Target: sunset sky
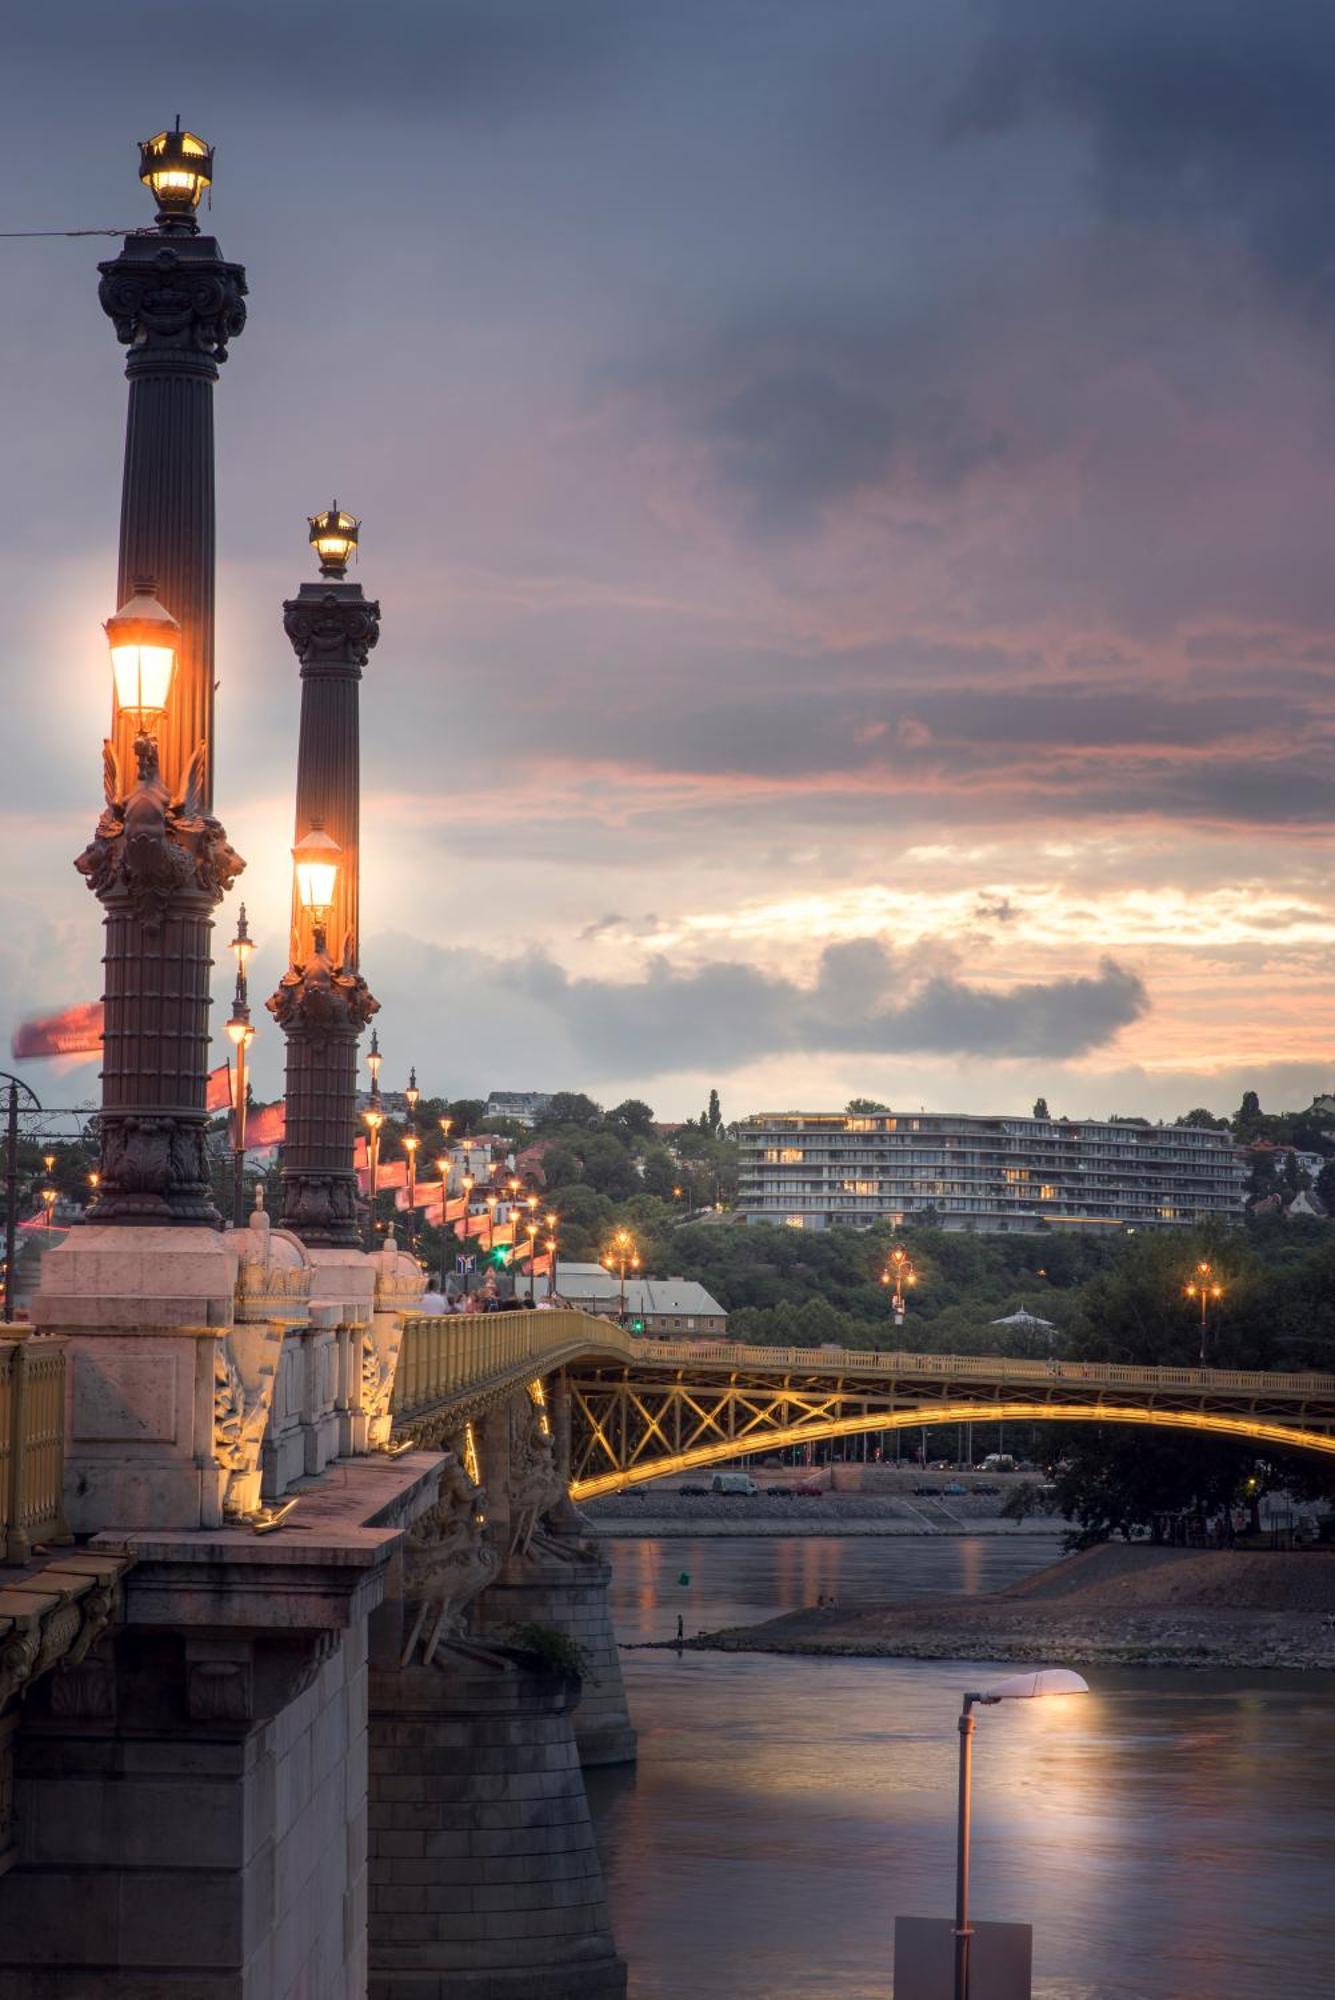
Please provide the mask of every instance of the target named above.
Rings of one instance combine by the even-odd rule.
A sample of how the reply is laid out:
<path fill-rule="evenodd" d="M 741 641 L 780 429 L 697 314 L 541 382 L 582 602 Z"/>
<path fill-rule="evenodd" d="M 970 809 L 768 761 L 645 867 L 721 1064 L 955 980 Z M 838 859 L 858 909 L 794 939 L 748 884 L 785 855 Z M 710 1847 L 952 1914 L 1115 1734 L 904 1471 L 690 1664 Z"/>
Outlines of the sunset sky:
<path fill-rule="evenodd" d="M 0 229 L 147 224 L 134 143 L 180 115 L 218 147 L 211 228 L 250 277 L 250 320 L 218 383 L 219 591 L 217 810 L 244 856 L 258 1002 L 284 969 L 298 682 L 280 604 L 313 571 L 304 516 L 336 497 L 364 518 L 360 582 L 382 603 L 383 634 L 364 681 L 363 967 L 380 1001 L 385 1084 L 458 1094 L 561 1086 L 693 1113 L 716 1083 L 726 1116 L 875 1095 L 897 1106 L 1101 1114 L 1300 1104 L 1335 1082 L 1328 1051 L 1335 623 L 1335 10 L 1320 0 L 801 0 L 318 0 L 231 0 L 225 10 L 67 0 L 10 22 Z M 126 385 L 94 268 L 113 241 L 0 241 L 5 605 L 0 1027 L 100 991 L 98 908 L 71 866 L 99 809 Z M 23 1072 L 49 1099 L 96 1090 L 95 1062 Z M 259 1008 L 257 1090 L 280 1088 L 281 1040 Z"/>

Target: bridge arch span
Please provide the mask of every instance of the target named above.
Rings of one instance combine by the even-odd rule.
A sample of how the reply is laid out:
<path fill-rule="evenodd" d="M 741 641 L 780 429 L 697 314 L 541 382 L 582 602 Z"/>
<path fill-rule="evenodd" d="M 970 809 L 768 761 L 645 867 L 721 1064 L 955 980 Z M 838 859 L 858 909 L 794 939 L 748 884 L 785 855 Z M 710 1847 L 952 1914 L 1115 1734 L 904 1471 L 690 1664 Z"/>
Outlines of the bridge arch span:
<path fill-rule="evenodd" d="M 695 1445 L 680 1451 L 641 1456 L 628 1466 L 572 1481 L 571 1496 L 576 1502 L 600 1497 L 676 1473 L 701 1470 L 776 1449 L 846 1436 L 955 1423 L 1042 1422 L 1114 1423 L 1218 1435 L 1258 1444 L 1335 1455 L 1335 1435 L 1262 1419 L 1197 1410 L 1182 1410 L 1104 1403 L 973 1400 L 922 1406 L 911 1410 L 840 1416 L 748 1431 L 740 1437 Z"/>

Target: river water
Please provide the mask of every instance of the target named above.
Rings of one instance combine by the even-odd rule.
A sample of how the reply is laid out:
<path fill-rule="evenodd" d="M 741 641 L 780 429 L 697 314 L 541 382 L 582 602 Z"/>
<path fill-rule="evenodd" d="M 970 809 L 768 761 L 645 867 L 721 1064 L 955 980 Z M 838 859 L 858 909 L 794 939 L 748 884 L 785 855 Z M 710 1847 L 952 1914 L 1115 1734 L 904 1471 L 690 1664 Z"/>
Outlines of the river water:
<path fill-rule="evenodd" d="M 626 1650 L 622 1660 L 641 1753 L 636 1771 L 589 1773 L 618 1945 L 629 1961 L 634 2000 L 890 2000 L 894 1914 L 948 1915 L 952 1909 L 956 1720 L 963 1691 L 1014 1669 L 948 1662 L 852 1661 Z M 1335 1677 L 1311 1675 L 1090 1670 L 1090 1696 L 978 1710 L 975 1761 L 974 1916 L 1034 1924 L 1034 2000 L 1335 2000 Z M 978 1539 L 731 1539 L 610 1542 L 618 1634 L 625 1642 L 672 1636 L 680 1610 L 688 1631 L 754 1619 L 833 1595 L 845 1609 L 864 1598 L 992 1589 L 1057 1554 L 1046 1538 Z"/>

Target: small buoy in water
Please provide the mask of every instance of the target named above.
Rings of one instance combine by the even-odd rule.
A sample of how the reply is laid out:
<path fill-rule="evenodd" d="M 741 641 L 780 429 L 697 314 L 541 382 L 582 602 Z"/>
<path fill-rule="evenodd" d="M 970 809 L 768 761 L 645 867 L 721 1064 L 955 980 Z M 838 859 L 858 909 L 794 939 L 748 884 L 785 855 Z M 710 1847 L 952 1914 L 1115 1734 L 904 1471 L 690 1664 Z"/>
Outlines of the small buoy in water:
<path fill-rule="evenodd" d="M 689 1586 L 691 1578 L 688 1572 L 683 1571 L 679 1574 L 678 1581 L 679 1585 L 685 1587 Z"/>

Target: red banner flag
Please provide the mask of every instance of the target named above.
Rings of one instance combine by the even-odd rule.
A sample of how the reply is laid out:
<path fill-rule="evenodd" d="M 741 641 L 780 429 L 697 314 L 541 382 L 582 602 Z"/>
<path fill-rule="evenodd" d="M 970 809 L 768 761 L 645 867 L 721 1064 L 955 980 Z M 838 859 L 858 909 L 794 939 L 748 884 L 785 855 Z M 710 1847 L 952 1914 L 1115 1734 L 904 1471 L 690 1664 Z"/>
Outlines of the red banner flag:
<path fill-rule="evenodd" d="M 206 1111 L 213 1112 L 232 1109 L 232 1097 L 231 1065 L 229 1061 L 209 1072 L 206 1081 Z"/>
<path fill-rule="evenodd" d="M 11 1053 L 14 1059 L 25 1060 L 100 1053 L 103 1039 L 103 1005 L 100 1000 L 76 1004 L 54 1015 L 35 1017 L 20 1024 L 12 1036 Z"/>
<path fill-rule="evenodd" d="M 285 1102 L 281 1101 L 251 1113 L 247 1121 L 246 1138 L 246 1151 L 259 1149 L 284 1143 L 286 1122 Z"/>

